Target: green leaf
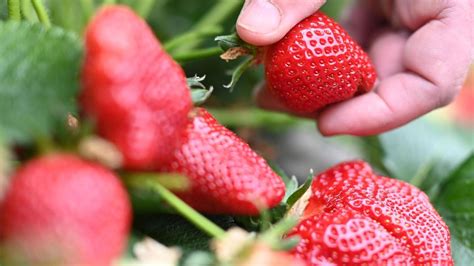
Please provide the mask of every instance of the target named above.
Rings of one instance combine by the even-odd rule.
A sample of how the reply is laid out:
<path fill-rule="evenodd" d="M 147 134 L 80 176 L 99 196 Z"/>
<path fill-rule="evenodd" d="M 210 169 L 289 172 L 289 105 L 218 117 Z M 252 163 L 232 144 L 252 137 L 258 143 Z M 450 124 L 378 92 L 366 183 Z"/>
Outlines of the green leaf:
<path fill-rule="evenodd" d="M 299 187 L 299 183 L 297 178 L 295 177 L 297 176 L 292 176 L 289 180 L 288 182 L 285 182 L 286 188 L 286 192 L 283 201 L 284 202 L 288 203 L 288 199 L 297 191 Z"/>
<path fill-rule="evenodd" d="M 285 215 L 288 209 L 288 205 L 283 202 L 271 209 L 265 211 L 259 216 L 238 216 L 234 217 L 237 224 L 248 231 L 261 231 L 262 229 L 271 227 L 275 223 L 279 222 Z"/>
<path fill-rule="evenodd" d="M 457 238 L 453 237 L 452 236 L 451 243 L 452 255 L 456 266 L 470 266 L 474 260 L 474 250 L 467 247 L 460 242 Z"/>
<path fill-rule="evenodd" d="M 246 57 L 232 72 L 232 74 L 231 81 L 227 84 L 222 87 L 229 89 L 230 89 L 231 93 L 236 84 L 239 80 L 245 71 L 246 71 L 255 64 L 255 61 L 253 57 Z"/>
<path fill-rule="evenodd" d="M 57 28 L 46 29 L 38 24 L 8 22 L 0 24 L 0 53 L 2 60 L 0 67 L 0 130 L 8 142 L 26 142 L 47 136 L 53 133 L 56 127 L 65 123 L 68 112 L 76 113 L 76 96 L 79 86 L 78 75 L 82 48 L 80 40 L 74 35 Z"/>
<path fill-rule="evenodd" d="M 459 132 L 453 128 L 443 127 L 431 123 L 424 119 L 420 119 L 401 128 L 385 134 L 380 135 L 380 143 L 383 147 L 384 155 L 383 161 L 385 166 L 392 176 L 392 177 L 416 184 L 431 196 L 436 195 L 439 188 L 439 184 L 458 166 L 465 160 L 474 149 L 474 140 L 467 141 L 460 137 Z"/>
<path fill-rule="evenodd" d="M 204 103 L 211 95 L 214 89 L 212 86 L 208 88 L 206 88 L 204 84 L 201 82 L 205 80 L 205 76 L 200 77 L 196 75 L 196 76 L 189 78 L 187 78 L 187 84 L 191 91 L 192 100 L 195 105 L 200 105 Z"/>
<path fill-rule="evenodd" d="M 471 250 L 471 255 L 474 250 L 474 193 L 474 154 L 473 153 L 447 180 L 442 187 L 436 200 L 436 204 L 441 214 L 450 226 L 452 237 L 467 248 Z M 453 249 L 453 254 L 458 251 Z"/>
<path fill-rule="evenodd" d="M 310 189 L 312 182 L 314 178 L 314 174 L 310 174 L 307 178 L 305 182 L 295 191 L 290 195 L 286 198 L 286 202 L 290 208 L 301 198 L 308 189 Z"/>

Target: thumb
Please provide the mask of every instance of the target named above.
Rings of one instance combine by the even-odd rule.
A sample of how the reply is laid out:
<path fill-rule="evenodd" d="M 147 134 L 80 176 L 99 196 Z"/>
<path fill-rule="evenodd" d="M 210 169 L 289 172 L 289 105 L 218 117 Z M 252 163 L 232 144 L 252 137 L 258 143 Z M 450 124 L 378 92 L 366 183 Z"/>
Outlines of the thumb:
<path fill-rule="evenodd" d="M 237 21 L 237 31 L 239 35 L 244 41 L 257 46 L 264 46 L 274 43 L 283 38 L 290 29 L 300 21 L 316 12 L 327 0 L 246 0 L 245 4 Z"/>

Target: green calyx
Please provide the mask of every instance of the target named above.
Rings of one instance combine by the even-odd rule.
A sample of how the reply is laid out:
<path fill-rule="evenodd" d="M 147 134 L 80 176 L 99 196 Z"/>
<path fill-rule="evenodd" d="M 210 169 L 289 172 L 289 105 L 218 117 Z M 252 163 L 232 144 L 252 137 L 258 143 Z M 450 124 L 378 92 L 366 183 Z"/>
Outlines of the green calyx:
<path fill-rule="evenodd" d="M 258 48 L 247 43 L 242 40 L 236 33 L 231 33 L 233 34 L 222 36 L 215 37 L 215 41 L 217 41 L 219 46 L 224 52 L 220 57 L 226 61 L 234 60 L 242 56 L 249 56 L 242 61 L 232 72 L 232 77 L 230 82 L 224 86 L 232 91 L 236 84 L 246 70 L 247 70 L 251 67 L 257 63 L 258 53 Z"/>
<path fill-rule="evenodd" d="M 214 89 L 211 85 L 208 89 L 204 84 L 201 83 L 203 82 L 206 76 L 205 75 L 201 77 L 200 77 L 196 75 L 194 77 L 188 78 L 187 79 L 187 84 L 191 91 L 192 100 L 195 105 L 200 105 L 204 103 L 212 94 L 212 93 Z"/>

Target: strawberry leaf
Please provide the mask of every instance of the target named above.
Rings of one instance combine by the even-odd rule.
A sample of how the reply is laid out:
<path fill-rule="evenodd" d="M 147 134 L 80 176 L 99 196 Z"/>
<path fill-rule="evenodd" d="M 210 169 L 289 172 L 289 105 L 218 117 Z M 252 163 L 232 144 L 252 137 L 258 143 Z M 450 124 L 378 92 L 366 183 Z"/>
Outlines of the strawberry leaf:
<path fill-rule="evenodd" d="M 250 67 L 254 65 L 254 59 L 251 57 L 247 57 L 249 58 L 245 58 L 232 72 L 231 82 L 225 85 L 224 84 L 224 88 L 230 89 L 232 92 L 236 84 L 239 80 L 245 71 L 247 71 Z"/>
<path fill-rule="evenodd" d="M 307 178 L 305 182 L 300 186 L 292 193 L 285 196 L 285 201 L 288 205 L 290 209 L 305 193 L 308 189 L 310 189 L 312 182 L 314 178 L 314 174 L 312 172 Z"/>
<path fill-rule="evenodd" d="M 212 86 L 208 88 L 206 88 L 204 84 L 201 82 L 205 80 L 205 76 L 200 77 L 196 75 L 194 77 L 188 78 L 187 79 L 187 84 L 191 91 L 192 100 L 195 105 L 200 105 L 202 104 L 211 96 L 214 89 Z"/>
<path fill-rule="evenodd" d="M 443 185 L 439 195 L 435 201 L 438 208 L 445 220 L 450 225 L 450 229 L 453 239 L 452 250 L 456 265 L 470 265 L 474 259 L 474 194 L 471 192 L 474 191 L 474 152 L 461 166 L 454 171 Z"/>
<path fill-rule="evenodd" d="M 53 28 L 47 29 L 38 24 L 7 22 L 0 22 L 0 53 L 2 57 L 2 63 L 0 67 L 0 130 L 8 142 L 30 142 L 34 139 L 42 138 L 55 132 L 56 128 L 65 123 L 67 114 L 76 112 L 76 104 L 75 99 L 79 86 L 78 75 L 82 48 L 80 40 L 74 35 L 59 28 Z"/>
<path fill-rule="evenodd" d="M 250 45 L 245 42 L 234 32 L 234 33 L 228 35 L 224 35 L 216 37 L 215 40 L 224 52 L 232 48 L 242 47 L 243 48 L 247 49 L 249 53 L 254 53 L 255 51 L 255 47 Z"/>
<path fill-rule="evenodd" d="M 434 196 L 440 187 L 439 184 L 457 167 L 466 159 L 474 148 L 474 142 L 472 137 L 463 139 L 458 129 L 439 126 L 425 119 L 421 119 L 398 129 L 380 136 L 380 143 L 383 148 L 382 159 L 385 166 L 391 176 L 411 183 L 419 187 L 426 192 L 430 196 Z"/>

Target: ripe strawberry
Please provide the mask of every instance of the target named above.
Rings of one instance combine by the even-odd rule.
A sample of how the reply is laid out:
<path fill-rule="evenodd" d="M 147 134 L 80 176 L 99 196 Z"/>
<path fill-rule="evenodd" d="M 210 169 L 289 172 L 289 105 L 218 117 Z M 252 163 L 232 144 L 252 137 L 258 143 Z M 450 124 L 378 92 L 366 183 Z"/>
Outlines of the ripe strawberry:
<path fill-rule="evenodd" d="M 380 176 L 373 173 L 369 165 L 361 161 L 355 161 L 338 165 L 317 176 L 312 185 L 310 198 L 303 215 L 304 219 L 289 235 L 298 235 L 303 239 L 293 251 L 296 256 L 305 260 L 312 265 L 321 265 L 325 263 L 344 265 L 453 265 L 450 249 L 450 234 L 448 228 L 431 204 L 427 196 L 417 188 L 401 181 Z"/>
<path fill-rule="evenodd" d="M 321 12 L 317 12 L 296 25 L 282 40 L 267 48 L 265 58 L 265 71 L 268 88 L 286 107 L 297 113 L 312 113 L 330 104 L 346 100 L 356 95 L 370 91 L 374 85 L 376 78 L 376 73 L 366 53 L 355 43 L 341 26 Z"/>
<path fill-rule="evenodd" d="M 188 176 L 191 182 L 190 191 L 178 193 L 180 197 L 193 207 L 201 211 L 211 213 L 225 213 L 245 215 L 259 214 L 259 207 L 273 207 L 281 201 L 285 193 L 285 187 L 280 177 L 272 171 L 263 158 L 258 155 L 244 142 L 232 132 L 221 125 L 204 109 L 198 108 L 196 112 L 192 123 L 188 126 L 185 143 L 175 151 L 172 161 L 161 168 L 162 171 L 178 173 Z"/>
<path fill-rule="evenodd" d="M 12 182 L 3 201 L 0 205 L 0 245 L 7 248 L 7 254 L 13 265 L 67 265 L 108 265 L 120 255 L 126 243 L 131 220 L 131 207 L 124 188 L 118 179 L 113 173 L 99 165 L 84 161 L 72 155 L 58 154 L 36 159 L 28 163 L 17 171 L 12 178 Z"/>
<path fill-rule="evenodd" d="M 116 6 L 108 6 L 99 11 L 86 30 L 86 53 L 82 76 L 83 89 L 81 97 L 82 106 L 86 114 L 96 120 L 99 133 L 117 146 L 124 156 L 124 168 L 138 170 L 147 170 L 152 168 L 157 164 L 166 161 L 178 145 L 180 140 L 179 135 L 183 133 L 188 122 L 187 116 L 192 106 L 191 98 L 184 73 L 180 66 L 165 52 L 146 23 L 126 7 Z"/>

